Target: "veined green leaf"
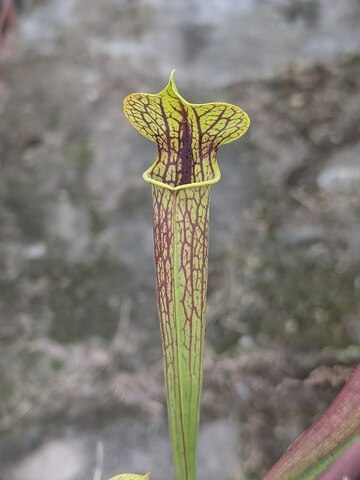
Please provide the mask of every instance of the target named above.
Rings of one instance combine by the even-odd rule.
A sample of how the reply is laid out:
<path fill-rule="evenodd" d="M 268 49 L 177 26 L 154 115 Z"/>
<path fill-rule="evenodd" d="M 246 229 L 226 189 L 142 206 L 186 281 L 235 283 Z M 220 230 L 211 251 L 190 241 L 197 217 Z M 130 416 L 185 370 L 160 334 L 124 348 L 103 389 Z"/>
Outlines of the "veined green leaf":
<path fill-rule="evenodd" d="M 144 174 L 144 179 L 151 184 L 173 190 L 217 183 L 221 177 L 217 162 L 216 153 L 219 147 L 223 144 L 229 143 L 240 137 L 247 131 L 250 121 L 248 115 L 239 107 L 225 103 L 217 102 L 202 104 L 192 104 L 186 101 L 179 93 L 175 84 L 173 71 L 170 76 L 168 84 L 159 94 L 134 93 L 126 97 L 124 101 L 124 111 L 128 119 L 139 132 L 149 139 L 157 143 L 158 153 L 156 160 Z"/>
<path fill-rule="evenodd" d="M 342 479 L 347 477 L 345 465 L 360 474 L 360 456 L 355 456 L 359 453 L 360 427 L 360 364 L 355 370 L 345 386 L 321 418 L 293 444 L 262 480 L 333 480 Z M 336 465 L 336 472 L 340 469 L 340 476 L 336 477 L 331 476 Z M 349 476 L 351 480 L 358 478 Z"/>
<path fill-rule="evenodd" d="M 130 474 L 122 474 L 111 478 L 110 480 L 150 480 L 150 478 L 149 474 L 142 475 Z"/>
<path fill-rule="evenodd" d="M 183 99 L 176 87 L 172 72 L 168 85 L 158 94 L 135 93 L 128 96 L 124 102 L 125 114 L 134 127 L 146 137 L 157 143 L 158 153 L 156 160 L 144 173 L 143 178 L 152 185 L 154 215 L 153 220 L 157 299 L 161 327 L 170 430 L 172 440 L 174 461 L 178 480 L 196 480 L 196 459 L 200 400 L 203 372 L 204 319 L 207 285 L 209 201 L 211 186 L 219 181 L 220 175 L 216 154 L 220 145 L 235 140 L 245 133 L 249 125 L 249 117 L 240 107 L 224 103 L 192 104 Z"/>

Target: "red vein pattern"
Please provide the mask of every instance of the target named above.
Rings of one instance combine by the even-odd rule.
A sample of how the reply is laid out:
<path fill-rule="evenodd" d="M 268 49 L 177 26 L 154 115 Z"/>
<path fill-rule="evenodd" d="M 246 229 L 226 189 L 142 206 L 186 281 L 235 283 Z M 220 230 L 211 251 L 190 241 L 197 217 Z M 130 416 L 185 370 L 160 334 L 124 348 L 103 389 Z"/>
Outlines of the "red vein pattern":
<path fill-rule="evenodd" d="M 234 141 L 247 131 L 249 124 L 249 119 L 246 113 L 239 107 L 224 103 L 191 104 L 183 100 L 178 94 L 174 84 L 171 80 L 168 86 L 161 92 L 156 95 L 137 93 L 129 95 L 124 102 L 126 114 L 129 120 L 139 132 L 151 140 L 157 143 L 158 153 L 156 160 L 148 172 L 151 178 L 172 187 L 211 180 L 215 177 L 216 153 L 220 145 Z"/>
<path fill-rule="evenodd" d="M 196 443 L 199 420 L 199 406 L 202 381 L 202 354 L 204 339 L 204 316 L 207 286 L 208 236 L 209 203 L 210 187 L 206 186 L 193 189 L 182 189 L 176 192 L 155 186 L 153 190 L 154 226 L 154 244 L 158 307 L 160 315 L 170 426 L 175 451 L 179 452 L 180 461 L 175 459 L 179 478 L 195 480 Z"/>

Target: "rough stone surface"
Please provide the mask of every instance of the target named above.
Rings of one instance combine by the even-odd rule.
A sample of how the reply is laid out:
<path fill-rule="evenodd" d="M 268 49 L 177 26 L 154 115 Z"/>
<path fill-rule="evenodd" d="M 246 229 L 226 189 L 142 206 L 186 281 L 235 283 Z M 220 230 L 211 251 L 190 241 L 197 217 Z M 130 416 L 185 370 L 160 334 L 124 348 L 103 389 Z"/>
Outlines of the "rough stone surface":
<path fill-rule="evenodd" d="M 331 159 L 319 174 L 317 180 L 320 189 L 322 189 L 325 193 L 334 194 L 350 193 L 350 194 L 358 192 L 360 188 L 360 143 L 358 143 L 347 149 L 341 151 Z"/>

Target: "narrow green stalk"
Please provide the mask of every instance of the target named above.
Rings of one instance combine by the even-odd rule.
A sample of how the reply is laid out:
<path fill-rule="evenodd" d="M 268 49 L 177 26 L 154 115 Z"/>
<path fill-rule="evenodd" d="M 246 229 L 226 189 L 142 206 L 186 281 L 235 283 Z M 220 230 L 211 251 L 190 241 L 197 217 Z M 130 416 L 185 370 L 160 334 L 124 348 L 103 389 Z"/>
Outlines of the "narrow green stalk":
<path fill-rule="evenodd" d="M 157 143 L 158 155 L 155 161 L 142 177 L 152 185 L 154 247 L 158 308 L 161 327 L 169 422 L 177 480 L 196 480 L 196 466 L 200 400 L 203 374 L 203 355 L 207 282 L 209 203 L 211 186 L 219 181 L 220 174 L 215 153 L 221 144 L 228 143 L 240 137 L 249 127 L 249 119 L 245 112 L 238 107 L 224 103 L 190 104 L 181 97 L 177 90 L 172 73 L 168 85 L 157 95 L 139 93 L 130 95 L 124 100 L 125 115 L 137 130 L 151 140 Z"/>
<path fill-rule="evenodd" d="M 199 421 L 199 405 L 202 382 L 202 355 L 204 339 L 204 316 L 207 282 L 208 232 L 209 202 L 210 187 L 206 186 L 174 191 L 154 185 L 153 190 L 154 224 L 154 244 L 159 313 L 160 313 L 169 420 L 177 474 L 179 479 L 196 480 L 196 460 L 197 436 Z"/>

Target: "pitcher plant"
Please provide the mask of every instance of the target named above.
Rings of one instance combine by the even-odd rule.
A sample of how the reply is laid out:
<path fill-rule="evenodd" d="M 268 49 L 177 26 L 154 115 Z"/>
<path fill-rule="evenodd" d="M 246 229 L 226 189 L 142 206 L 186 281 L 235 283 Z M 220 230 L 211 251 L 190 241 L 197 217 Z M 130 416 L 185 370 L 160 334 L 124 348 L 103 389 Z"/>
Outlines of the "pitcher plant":
<path fill-rule="evenodd" d="M 190 104 L 177 91 L 172 71 L 167 86 L 158 94 L 135 93 L 128 96 L 124 102 L 125 116 L 140 133 L 157 144 L 157 158 L 143 175 L 144 180 L 152 185 L 154 250 L 155 260 L 157 300 L 161 328 L 169 424 L 177 480 L 196 480 L 196 466 L 200 400 L 203 372 L 203 357 L 207 282 L 209 207 L 211 186 L 221 179 L 216 155 L 219 147 L 242 136 L 249 127 L 249 117 L 241 108 L 225 103 Z M 345 386 L 321 418 L 292 445 L 262 480 L 354 480 L 360 478 L 360 364 Z M 149 474 L 141 475 L 123 474 L 111 480 L 149 480 Z"/>
<path fill-rule="evenodd" d="M 157 301 L 161 329 L 169 422 L 177 480 L 196 480 L 196 465 L 200 399 L 203 374 L 203 357 L 205 322 L 205 311 L 208 275 L 208 246 L 209 204 L 211 187 L 220 180 L 220 172 L 217 161 L 217 150 L 223 144 L 230 143 L 243 135 L 249 127 L 249 116 L 240 108 L 231 104 L 217 102 L 202 104 L 190 104 L 178 92 L 172 71 L 167 86 L 158 94 L 135 93 L 127 96 L 124 102 L 125 115 L 133 126 L 143 135 L 157 144 L 157 156 L 154 162 L 143 174 L 144 180 L 152 185 L 154 254 L 155 258 Z"/>

